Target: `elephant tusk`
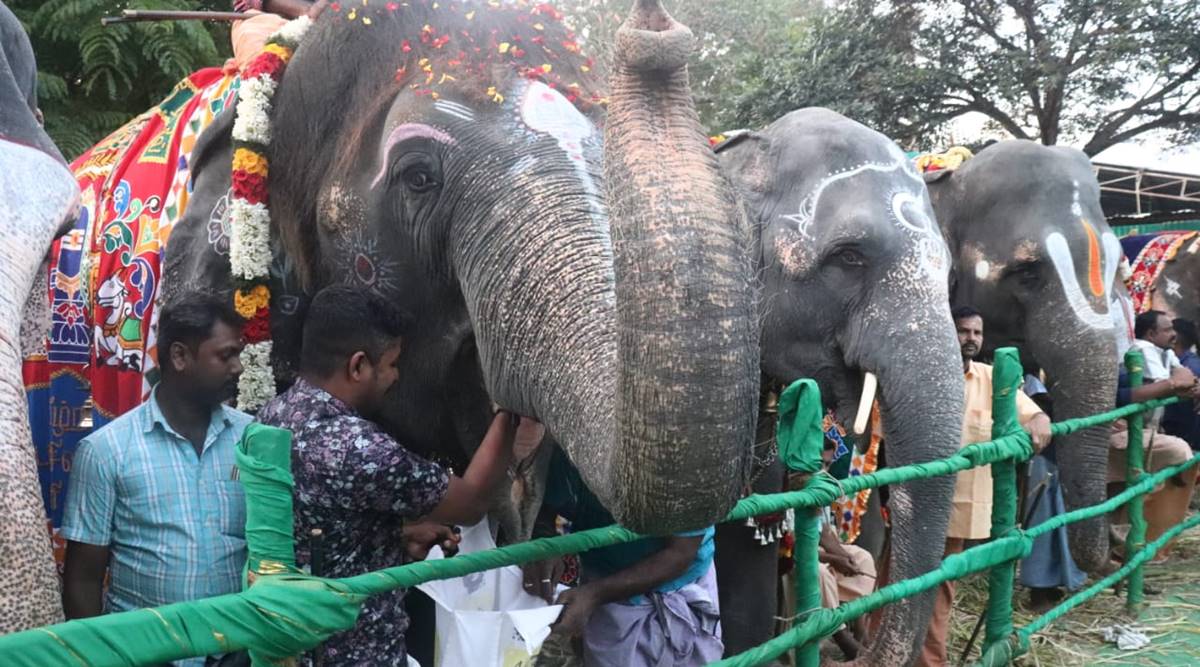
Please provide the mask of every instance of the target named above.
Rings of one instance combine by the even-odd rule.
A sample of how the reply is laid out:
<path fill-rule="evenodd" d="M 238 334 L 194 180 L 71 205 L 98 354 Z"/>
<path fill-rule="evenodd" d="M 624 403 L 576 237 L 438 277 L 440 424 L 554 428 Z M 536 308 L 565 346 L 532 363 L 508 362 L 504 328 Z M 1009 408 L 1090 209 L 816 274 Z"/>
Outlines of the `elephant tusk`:
<path fill-rule="evenodd" d="M 862 435 L 865 431 L 870 419 L 872 403 L 874 402 L 878 384 L 876 375 L 870 372 L 864 374 L 863 388 L 853 428 L 854 435 Z"/>

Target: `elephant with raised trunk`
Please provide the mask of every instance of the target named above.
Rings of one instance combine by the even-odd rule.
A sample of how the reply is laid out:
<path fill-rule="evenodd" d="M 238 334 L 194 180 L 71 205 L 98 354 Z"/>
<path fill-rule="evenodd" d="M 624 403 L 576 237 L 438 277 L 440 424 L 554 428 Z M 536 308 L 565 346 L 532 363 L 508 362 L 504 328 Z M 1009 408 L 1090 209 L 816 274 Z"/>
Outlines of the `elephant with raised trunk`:
<path fill-rule="evenodd" d="M 1122 247 L 1104 219 L 1099 200 L 1099 187 L 1087 156 L 1077 150 L 1014 140 L 991 145 L 956 170 L 931 172 L 926 177 L 936 214 L 954 258 L 951 293 L 953 304 L 970 304 L 982 312 L 986 327 L 985 352 L 1004 346 L 1016 346 L 1046 372 L 1056 419 L 1063 420 L 1112 410 L 1115 402 L 1119 345 L 1127 344 L 1128 294 L 1117 276 Z M 1054 444 L 1066 503 L 1070 510 L 1104 501 L 1108 443 L 1106 427 L 1095 427 L 1057 438 Z M 1108 561 L 1108 540 L 1103 517 L 1070 525 L 1071 554 L 1082 568 L 1094 572 Z"/>
<path fill-rule="evenodd" d="M 4 566 L 5 584 L 0 591 L 0 635 L 62 621 L 63 613 L 59 596 L 59 583 L 47 531 L 21 371 L 22 354 L 42 345 L 49 326 L 44 262 L 52 240 L 66 230 L 76 214 L 78 189 L 58 150 L 40 126 L 37 116 L 36 82 L 37 70 L 31 45 L 16 17 L 0 2 L 0 244 L 6 255 L 0 266 L 0 419 L 6 424 L 0 439 L 0 504 L 7 514 L 0 530 L 0 562 Z"/>
<path fill-rule="evenodd" d="M 330 283 L 358 284 L 396 302 L 416 316 L 384 425 L 413 449 L 460 459 L 478 443 L 490 419 L 492 403 L 542 421 L 579 469 L 585 481 L 621 523 L 639 532 L 665 534 L 709 525 L 727 514 L 748 477 L 758 391 L 757 301 L 741 210 L 702 133 L 691 101 L 686 64 L 694 38 L 653 0 L 638 0 L 619 35 L 602 137 L 599 93 L 589 67 L 553 9 L 505 4 L 410 3 L 324 10 L 289 64 L 273 101 L 273 140 L 269 146 L 271 214 L 278 261 L 274 330 L 278 363 L 284 364 L 298 352 L 292 332 L 305 296 Z M 230 187 L 231 119 L 223 118 L 205 133 L 195 152 L 193 201 L 168 245 L 164 283 L 167 298 L 191 288 L 229 292 L 229 260 L 208 242 L 204 226 Z M 507 537 L 525 537 L 532 521 L 523 521 Z"/>
<path fill-rule="evenodd" d="M 803 376 L 817 379 L 824 398 L 844 424 L 856 421 L 865 372 L 876 375 L 888 466 L 900 466 L 951 456 L 959 447 L 963 405 L 963 375 L 946 289 L 951 256 L 937 226 L 923 180 L 891 140 L 830 110 L 811 108 L 791 112 L 761 132 L 743 133 L 716 147 L 724 168 L 739 185 L 751 223 L 749 230 L 757 274 L 762 282 L 762 373 L 776 383 L 787 384 Z M 727 651 L 738 652 L 770 638 L 773 625 L 777 548 L 753 546 L 741 526 L 723 526 L 718 538 L 718 574 Z M 946 476 L 890 488 L 892 580 L 914 577 L 937 567 L 941 560 L 954 480 Z M 904 665 L 913 660 L 933 607 L 931 593 L 891 604 L 861 663 L 877 665 Z M 755 491 L 771 491 L 764 482 Z M 738 566 L 721 568 L 722 560 Z"/>

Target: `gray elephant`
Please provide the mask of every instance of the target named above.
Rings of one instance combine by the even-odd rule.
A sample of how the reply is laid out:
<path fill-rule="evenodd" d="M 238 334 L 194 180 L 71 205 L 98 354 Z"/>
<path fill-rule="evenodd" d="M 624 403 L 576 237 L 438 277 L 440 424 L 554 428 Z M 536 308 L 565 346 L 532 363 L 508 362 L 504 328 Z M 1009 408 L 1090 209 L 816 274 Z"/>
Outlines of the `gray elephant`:
<path fill-rule="evenodd" d="M 787 384 L 801 377 L 816 377 L 826 401 L 846 425 L 855 421 L 865 372 L 878 376 L 888 466 L 900 466 L 950 456 L 959 447 L 963 402 L 963 378 L 948 298 L 949 253 L 936 224 L 924 184 L 904 154 L 886 137 L 827 109 L 811 108 L 791 112 L 761 132 L 743 133 L 716 147 L 723 168 L 738 184 L 748 212 L 757 273 L 762 281 L 762 372 L 772 382 Z M 727 652 L 739 652 L 770 637 L 774 622 L 777 548 L 753 545 L 744 527 L 724 525 L 718 536 L 718 575 Z M 916 576 L 940 565 L 954 479 L 947 477 L 890 488 L 893 581 Z M 922 595 L 889 606 L 862 663 L 908 665 L 922 639 L 932 606 L 932 595 Z M 779 476 L 762 479 L 755 491 L 778 490 Z"/>
<path fill-rule="evenodd" d="M 1115 400 L 1119 346 L 1127 346 L 1128 294 L 1117 276 L 1122 248 L 1104 219 L 1099 200 L 1099 187 L 1087 156 L 1078 150 L 1013 140 L 991 145 L 957 169 L 925 174 L 934 208 L 954 258 L 951 298 L 954 305 L 971 304 L 983 314 L 987 332 L 985 347 L 1017 346 L 1046 372 L 1057 421 L 1112 410 Z M 1104 501 L 1108 438 L 1106 427 L 1095 427 L 1056 439 L 1055 445 L 1065 500 L 1069 510 Z M 1103 517 L 1070 525 L 1071 553 L 1082 568 L 1094 572 L 1107 561 L 1107 537 Z"/>
<path fill-rule="evenodd" d="M 388 410 L 387 428 L 413 448 L 461 459 L 481 440 L 493 403 L 541 419 L 615 518 L 635 530 L 659 535 L 709 525 L 729 511 L 748 476 L 759 377 L 756 297 L 737 199 L 710 151 L 691 103 L 686 67 L 693 37 L 653 1 L 639 0 L 618 38 L 603 138 L 599 129 L 600 95 L 586 62 L 551 9 L 531 23 L 528 9 L 498 2 L 468 14 L 438 3 L 326 9 L 295 53 L 275 93 L 270 161 L 270 207 L 278 256 L 276 343 L 280 362 L 298 351 L 287 332 L 302 313 L 302 296 L 334 282 L 360 285 L 404 306 L 416 319 Z M 230 188 L 231 121 L 225 118 L 205 132 L 196 151 L 193 202 L 168 243 L 164 283 L 167 299 L 187 289 L 229 290 L 229 259 L 208 243 L 205 226 Z M 528 525 L 512 529 L 520 539 Z"/>
<path fill-rule="evenodd" d="M 0 635 L 62 621 L 63 613 L 59 596 L 59 581 L 46 531 L 46 514 L 43 506 L 21 372 L 23 353 L 42 343 L 49 328 L 45 257 L 54 238 L 67 230 L 76 213 L 79 190 L 59 151 L 41 127 L 37 117 L 36 68 L 32 47 L 17 18 L 0 2 L 0 246 L 5 249 L 5 259 L 0 264 L 0 418 L 6 425 L 0 438 L 0 505 L 5 508 L 6 518 L 0 530 L 0 563 L 4 564 L 5 585 L 0 592 Z"/>

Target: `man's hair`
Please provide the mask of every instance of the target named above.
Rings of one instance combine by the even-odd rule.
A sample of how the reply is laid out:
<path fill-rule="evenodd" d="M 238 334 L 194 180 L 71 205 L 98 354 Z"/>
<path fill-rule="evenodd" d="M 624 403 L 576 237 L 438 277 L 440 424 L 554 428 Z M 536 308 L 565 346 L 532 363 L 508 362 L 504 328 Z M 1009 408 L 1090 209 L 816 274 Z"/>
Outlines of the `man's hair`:
<path fill-rule="evenodd" d="M 355 353 L 363 351 L 372 363 L 377 363 L 384 352 L 407 332 L 410 317 L 388 302 L 373 295 L 362 289 L 345 286 L 330 286 L 318 292 L 309 306 L 303 330 L 300 370 L 324 378 L 330 377 Z"/>
<path fill-rule="evenodd" d="M 236 330 L 240 329 L 242 321 L 239 315 L 233 310 L 230 298 L 221 298 L 212 294 L 195 292 L 184 295 L 168 304 L 160 311 L 157 329 L 157 345 L 160 354 L 169 357 L 171 345 L 178 342 L 194 350 L 205 340 L 211 336 L 214 325 L 218 322 L 224 322 Z M 160 355 L 160 366 L 165 371 L 171 367 Z"/>
<path fill-rule="evenodd" d="M 982 321 L 982 314 L 975 308 L 969 305 L 962 305 L 952 309 L 952 317 L 955 322 L 957 322 L 962 319 L 973 317 L 979 317 Z"/>
<path fill-rule="evenodd" d="M 1176 333 L 1177 343 L 1181 344 L 1183 348 L 1188 348 L 1200 342 L 1200 336 L 1197 331 L 1196 324 L 1190 320 L 1182 318 L 1177 318 L 1173 320 L 1173 326 Z"/>
<path fill-rule="evenodd" d="M 1135 338 L 1141 339 L 1151 331 L 1157 328 L 1160 316 L 1165 316 L 1165 312 L 1158 310 L 1149 310 L 1137 316 L 1135 320 Z"/>

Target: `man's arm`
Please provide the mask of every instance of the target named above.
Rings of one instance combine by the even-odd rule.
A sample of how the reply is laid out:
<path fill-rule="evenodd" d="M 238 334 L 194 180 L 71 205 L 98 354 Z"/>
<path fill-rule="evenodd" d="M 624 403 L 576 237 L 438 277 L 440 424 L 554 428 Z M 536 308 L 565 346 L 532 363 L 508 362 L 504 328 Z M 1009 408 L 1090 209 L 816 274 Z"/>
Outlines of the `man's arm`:
<path fill-rule="evenodd" d="M 507 468 L 513 459 L 513 446 L 518 426 L 524 422 L 525 429 L 540 426 L 534 421 L 501 410 L 495 417 L 488 431 L 462 477 L 451 476 L 445 496 L 426 518 L 433 522 L 467 525 L 475 524 L 484 517 L 499 486 L 506 477 Z"/>
<path fill-rule="evenodd" d="M 1128 386 L 1128 376 L 1123 370 L 1119 378 L 1117 407 L 1176 395 L 1188 398 L 1196 385 L 1196 377 L 1189 369 L 1181 367 L 1172 371 L 1169 379 L 1133 387 Z"/>
<path fill-rule="evenodd" d="M 116 497 L 116 461 L 106 446 L 107 442 L 102 436 L 95 442 L 85 437 L 74 454 L 61 532 L 67 543 L 64 567 L 63 590 L 63 604 L 68 619 L 96 616 L 102 612 L 102 590 L 105 573 L 109 561 Z"/>
<path fill-rule="evenodd" d="M 1040 452 L 1051 443 L 1051 423 L 1049 418 L 1036 403 L 1022 392 L 1017 391 L 1017 403 L 1018 419 L 1022 426 L 1030 436 L 1034 453 Z"/>
<path fill-rule="evenodd" d="M 110 550 L 108 546 L 101 546 L 72 541 L 67 541 L 63 580 L 63 605 L 67 620 L 97 616 L 102 613 L 103 605 L 102 595 L 105 572 L 109 563 Z"/>
<path fill-rule="evenodd" d="M 685 537 L 677 536 L 669 538 L 663 549 L 630 567 L 604 578 L 593 581 L 562 593 L 556 601 L 566 606 L 554 627 L 555 631 L 571 636 L 579 636 L 594 610 L 602 605 L 645 594 L 683 574 L 693 562 L 705 536 L 699 535 Z"/>

